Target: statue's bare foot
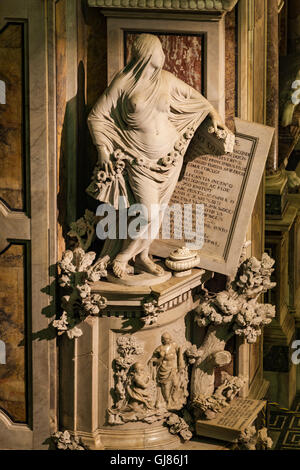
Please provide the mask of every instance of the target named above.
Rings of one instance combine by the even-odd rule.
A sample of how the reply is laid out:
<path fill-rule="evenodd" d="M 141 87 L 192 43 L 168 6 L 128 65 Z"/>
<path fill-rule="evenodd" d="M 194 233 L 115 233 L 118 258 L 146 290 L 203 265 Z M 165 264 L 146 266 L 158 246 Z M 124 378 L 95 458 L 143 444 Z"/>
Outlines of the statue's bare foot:
<path fill-rule="evenodd" d="M 136 268 L 157 276 L 161 276 L 165 274 L 165 272 L 163 268 L 157 264 L 152 260 L 151 260 L 149 256 L 138 256 L 136 259 L 136 265 L 135 263 Z"/>
<path fill-rule="evenodd" d="M 112 263 L 112 269 L 115 276 L 119 278 L 123 278 L 127 276 L 128 274 L 132 274 L 134 273 L 134 269 L 133 266 L 130 266 L 127 261 L 123 261 L 119 259 L 116 258 Z"/>

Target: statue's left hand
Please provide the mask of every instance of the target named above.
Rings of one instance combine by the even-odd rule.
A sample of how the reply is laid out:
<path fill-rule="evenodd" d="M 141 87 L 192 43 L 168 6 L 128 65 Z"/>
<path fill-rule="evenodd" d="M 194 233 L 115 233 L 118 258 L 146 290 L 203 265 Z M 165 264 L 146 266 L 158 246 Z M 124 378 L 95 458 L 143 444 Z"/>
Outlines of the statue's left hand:
<path fill-rule="evenodd" d="M 216 132 L 218 128 L 224 129 L 229 131 L 224 123 L 221 118 L 218 112 L 214 109 L 209 113 L 209 115 L 212 121 L 212 124 L 214 128 L 215 132 Z"/>
<path fill-rule="evenodd" d="M 115 170 L 114 172 L 113 164 L 111 160 L 111 156 L 108 149 L 105 145 L 99 145 L 98 147 L 97 145 L 98 155 L 98 160 L 102 168 L 107 174 L 112 173 L 110 174 L 115 175 Z"/>

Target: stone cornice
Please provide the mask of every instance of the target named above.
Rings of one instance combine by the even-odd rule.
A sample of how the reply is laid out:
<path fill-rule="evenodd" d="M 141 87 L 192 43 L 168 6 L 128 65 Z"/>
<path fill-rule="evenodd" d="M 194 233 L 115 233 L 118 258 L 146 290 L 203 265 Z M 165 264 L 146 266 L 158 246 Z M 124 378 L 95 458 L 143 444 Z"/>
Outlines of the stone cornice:
<path fill-rule="evenodd" d="M 193 11 L 198 12 L 226 12 L 232 10 L 238 1 L 239 0 L 88 0 L 88 5 L 91 7 L 97 7 L 113 9 L 119 9 L 150 10 L 185 11 L 189 12 Z"/>

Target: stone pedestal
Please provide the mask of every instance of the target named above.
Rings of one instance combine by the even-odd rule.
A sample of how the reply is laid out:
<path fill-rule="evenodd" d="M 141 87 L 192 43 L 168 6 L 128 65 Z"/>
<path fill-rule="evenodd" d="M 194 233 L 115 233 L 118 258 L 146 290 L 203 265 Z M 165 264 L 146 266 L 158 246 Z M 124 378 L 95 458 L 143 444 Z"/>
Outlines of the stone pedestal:
<path fill-rule="evenodd" d="M 184 278 L 172 278 L 163 284 L 145 287 L 128 287 L 116 285 L 106 282 L 96 282 L 93 287 L 93 292 L 100 292 L 107 297 L 108 305 L 102 318 L 89 316 L 80 326 L 83 332 L 82 336 L 71 342 L 67 337 L 62 339 L 60 357 L 61 390 L 60 403 L 61 417 L 61 427 L 74 433 L 93 449 L 166 449 L 179 447 L 179 437 L 170 434 L 162 420 L 149 424 L 138 421 L 115 425 L 108 425 L 107 409 L 112 407 L 116 380 L 113 364 L 115 359 L 119 356 L 117 340 L 122 337 L 134 338 L 141 350 L 134 360 L 143 363 L 146 369 L 154 351 L 161 343 L 162 334 L 168 332 L 177 346 L 183 346 L 188 339 L 188 330 L 185 323 L 186 316 L 197 304 L 197 290 L 208 275 L 202 270 L 194 269 L 191 275 Z M 164 308 L 164 312 L 159 315 L 156 323 L 148 325 L 143 321 L 143 302 L 150 298 L 155 299 L 156 304 Z"/>
<path fill-rule="evenodd" d="M 266 249 L 275 261 L 276 268 L 274 274 L 274 280 L 277 285 L 275 290 L 271 291 L 269 301 L 276 305 L 276 316 L 272 323 L 265 328 L 264 335 L 264 376 L 270 383 L 268 398 L 272 401 L 278 402 L 281 406 L 290 407 L 294 399 L 296 392 L 296 365 L 291 362 L 291 357 L 292 353 L 291 346 L 295 336 L 295 321 L 289 310 L 289 292 L 292 285 L 292 280 L 290 276 L 290 262 L 289 250 L 290 238 L 297 213 L 297 209 L 290 205 L 282 218 L 278 220 L 266 219 Z"/>
<path fill-rule="evenodd" d="M 290 232 L 290 236 L 289 243 L 290 247 L 289 254 L 289 266 L 290 264 L 289 273 L 289 307 L 290 313 L 294 315 L 296 326 L 296 328 L 300 328 L 300 193 L 296 194 L 289 194 L 288 198 L 290 205 L 297 209 L 297 215 L 294 223 Z"/>
<path fill-rule="evenodd" d="M 287 178 L 284 171 L 278 171 L 274 174 L 267 175 L 266 180 L 266 217 L 269 219 L 281 219 L 286 211 L 288 202 L 287 197 L 288 188 L 287 183 Z"/>
<path fill-rule="evenodd" d="M 289 309 L 295 320 L 296 334 L 295 340 L 300 338 L 300 193 L 297 194 L 289 194 L 288 198 L 291 205 L 297 209 L 297 216 L 290 232 L 290 253 L 289 262 L 290 266 L 289 273 L 289 285 L 290 289 L 289 294 Z M 297 370 L 297 394 L 300 389 L 300 369 L 298 365 Z"/>

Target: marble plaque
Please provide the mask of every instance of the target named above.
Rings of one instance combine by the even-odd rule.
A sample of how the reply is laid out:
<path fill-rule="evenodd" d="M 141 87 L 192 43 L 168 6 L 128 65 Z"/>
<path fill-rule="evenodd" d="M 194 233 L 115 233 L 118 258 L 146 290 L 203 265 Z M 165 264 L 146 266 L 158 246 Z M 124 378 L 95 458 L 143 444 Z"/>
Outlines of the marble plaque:
<path fill-rule="evenodd" d="M 236 133 L 236 141 L 233 153 L 224 153 L 224 142 L 207 132 L 210 123 L 208 118 L 196 132 L 186 153 L 181 176 L 171 199 L 169 206 L 176 204 L 190 204 L 193 209 L 191 215 L 193 220 L 192 231 L 196 230 L 196 204 L 204 204 L 204 228 L 202 240 L 202 246 L 199 251 L 201 268 L 232 276 L 236 269 L 261 180 L 273 135 L 274 129 L 260 124 L 243 121 L 239 119 L 235 119 Z M 156 255 L 165 257 L 177 246 L 182 246 L 193 241 L 191 233 L 183 231 L 183 237 L 179 239 L 177 226 L 170 231 L 173 237 L 169 240 L 161 239 L 153 241 L 151 252 Z"/>
<path fill-rule="evenodd" d="M 236 439 L 242 431 L 253 424 L 261 410 L 265 407 L 266 403 L 265 401 L 259 400 L 236 398 L 225 408 L 223 412 L 219 413 L 216 418 L 209 420 L 196 420 L 196 431 L 197 435 L 232 442 Z"/>

